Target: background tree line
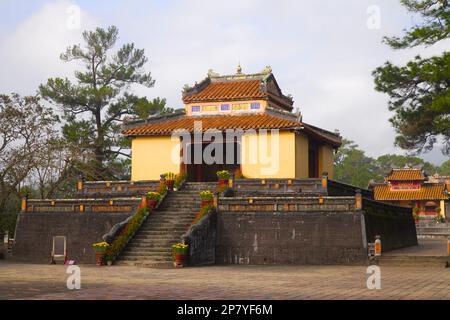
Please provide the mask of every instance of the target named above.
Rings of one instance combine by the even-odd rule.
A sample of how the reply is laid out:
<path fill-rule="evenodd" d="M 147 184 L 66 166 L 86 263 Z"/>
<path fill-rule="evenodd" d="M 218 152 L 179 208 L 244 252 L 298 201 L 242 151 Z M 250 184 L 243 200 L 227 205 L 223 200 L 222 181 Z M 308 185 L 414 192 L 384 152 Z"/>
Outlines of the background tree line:
<path fill-rule="evenodd" d="M 421 158 L 416 156 L 411 156 L 391 154 L 382 155 L 375 158 L 367 156 L 363 150 L 359 149 L 357 144 L 352 141 L 344 139 L 343 144 L 338 150 L 335 156 L 334 165 L 334 179 L 346 183 L 363 188 L 367 188 L 370 181 L 383 182 L 385 176 L 389 173 L 392 168 L 402 168 L 407 165 L 411 167 L 420 168 L 428 175 L 433 175 L 436 173 L 446 176 L 450 176 L 450 159 L 437 166 L 425 161 Z"/>

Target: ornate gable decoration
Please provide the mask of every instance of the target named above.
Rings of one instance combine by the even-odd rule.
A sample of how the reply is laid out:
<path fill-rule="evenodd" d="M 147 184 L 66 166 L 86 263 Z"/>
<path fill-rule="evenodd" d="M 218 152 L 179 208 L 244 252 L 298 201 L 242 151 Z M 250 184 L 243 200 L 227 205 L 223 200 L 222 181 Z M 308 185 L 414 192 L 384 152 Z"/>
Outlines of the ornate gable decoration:
<path fill-rule="evenodd" d="M 186 105 L 198 103 L 214 103 L 218 105 L 214 106 L 192 106 L 193 110 L 186 110 L 189 115 L 191 111 L 195 113 L 197 109 L 212 111 L 221 108 L 221 104 L 236 102 L 247 103 L 248 107 L 241 106 L 242 110 L 253 111 L 258 110 L 262 111 L 264 109 L 256 107 L 256 103 L 260 103 L 264 101 L 272 107 L 288 111 L 292 111 L 293 101 L 291 97 L 283 95 L 274 77 L 270 66 L 265 67 L 261 72 L 252 74 L 246 74 L 242 73 L 242 68 L 238 66 L 236 74 L 230 75 L 220 75 L 211 69 L 209 70 L 205 79 L 191 87 L 187 86 L 183 89 L 182 99 Z M 234 110 L 238 110 L 240 107 L 236 106 Z"/>

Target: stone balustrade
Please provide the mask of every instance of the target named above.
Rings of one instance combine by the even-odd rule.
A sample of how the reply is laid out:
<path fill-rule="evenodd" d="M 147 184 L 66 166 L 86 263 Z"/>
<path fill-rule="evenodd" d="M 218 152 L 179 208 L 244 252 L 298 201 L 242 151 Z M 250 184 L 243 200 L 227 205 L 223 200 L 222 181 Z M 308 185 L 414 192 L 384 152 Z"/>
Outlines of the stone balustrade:
<path fill-rule="evenodd" d="M 234 182 L 234 188 L 238 195 L 251 195 L 266 194 L 270 195 L 277 194 L 284 195 L 288 194 L 305 195 L 305 196 L 312 195 L 327 195 L 327 180 L 325 176 L 324 178 L 300 179 L 236 179 Z"/>
<path fill-rule="evenodd" d="M 77 193 L 79 197 L 99 197 L 103 198 L 118 197 L 128 197 L 141 196 L 150 191 L 156 191 L 160 183 L 160 180 L 153 180 L 131 181 L 127 180 L 109 181 L 85 181 L 79 180 L 77 184 Z"/>
<path fill-rule="evenodd" d="M 142 200 L 141 198 L 133 197 L 129 198 L 119 198 L 97 199 L 90 199 L 86 198 L 76 199 L 28 199 L 24 198 L 22 201 L 22 213 L 28 213 L 39 212 L 46 213 L 59 212 L 57 213 L 65 212 L 69 213 L 80 212 L 78 213 L 89 212 L 99 213 L 106 212 L 110 213 L 113 212 L 130 212 L 134 211 Z"/>
<path fill-rule="evenodd" d="M 357 196 L 335 197 L 286 197 L 262 196 L 264 197 L 242 197 L 220 198 L 218 205 L 219 212 L 301 212 L 339 212 L 352 211 L 361 209 L 360 202 L 357 201 L 358 197 Z"/>

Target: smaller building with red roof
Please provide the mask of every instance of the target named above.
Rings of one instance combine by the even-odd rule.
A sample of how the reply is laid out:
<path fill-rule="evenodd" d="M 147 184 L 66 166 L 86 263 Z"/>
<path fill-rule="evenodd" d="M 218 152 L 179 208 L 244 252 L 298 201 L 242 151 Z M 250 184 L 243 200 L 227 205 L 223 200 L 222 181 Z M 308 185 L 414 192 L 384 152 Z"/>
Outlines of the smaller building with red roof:
<path fill-rule="evenodd" d="M 448 187 L 445 180 L 441 181 L 434 176 L 434 179 L 428 177 L 421 169 L 405 167 L 400 169 L 392 169 L 389 174 L 385 177 L 385 183 L 371 184 L 375 200 L 392 203 L 413 208 L 413 212 L 419 218 L 429 219 L 446 218 L 450 215 L 450 204 L 449 200 Z"/>

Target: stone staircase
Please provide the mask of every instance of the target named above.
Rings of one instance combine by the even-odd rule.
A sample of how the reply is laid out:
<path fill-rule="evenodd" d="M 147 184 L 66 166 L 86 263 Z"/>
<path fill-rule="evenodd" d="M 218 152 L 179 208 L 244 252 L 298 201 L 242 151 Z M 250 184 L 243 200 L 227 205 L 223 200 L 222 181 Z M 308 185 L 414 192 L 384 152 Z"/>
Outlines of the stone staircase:
<path fill-rule="evenodd" d="M 199 192 L 205 190 L 212 190 L 217 186 L 215 182 L 211 183 L 199 182 L 188 182 L 178 191 L 169 193 L 157 210 L 153 211 L 135 235 L 130 241 L 115 263 L 119 265 L 151 266 L 168 266 L 172 265 L 172 251 L 171 246 L 180 241 L 182 236 L 190 226 L 200 208 L 200 199 Z"/>
<path fill-rule="evenodd" d="M 447 240 L 437 238 L 433 239 L 430 238 L 426 239 L 419 239 L 417 246 L 408 247 L 387 252 L 377 259 L 380 266 L 404 266 L 427 267 L 449 267 L 450 261 L 450 255 L 447 254 Z"/>
<path fill-rule="evenodd" d="M 419 223 L 416 228 L 417 232 L 417 236 L 419 239 L 434 238 L 450 238 L 450 224 L 448 223 Z"/>

